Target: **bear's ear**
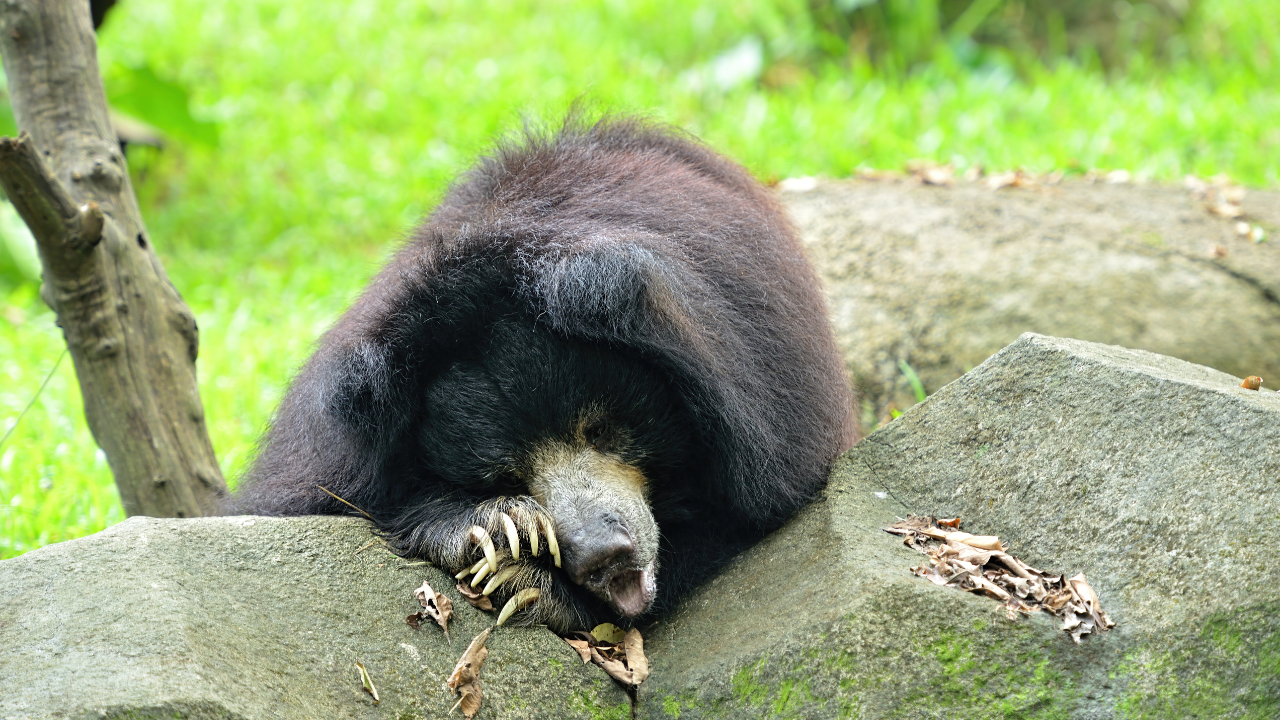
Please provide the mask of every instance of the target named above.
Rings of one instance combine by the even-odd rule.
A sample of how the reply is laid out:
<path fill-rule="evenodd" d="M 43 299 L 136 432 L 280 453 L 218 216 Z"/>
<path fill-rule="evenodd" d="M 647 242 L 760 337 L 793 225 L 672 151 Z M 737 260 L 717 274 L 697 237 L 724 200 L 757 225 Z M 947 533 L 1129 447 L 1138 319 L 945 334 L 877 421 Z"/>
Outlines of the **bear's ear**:
<path fill-rule="evenodd" d="M 396 369 L 396 350 L 391 344 L 362 340 L 327 359 L 329 366 L 323 375 L 326 379 L 324 410 L 374 449 L 393 442 L 409 420 L 414 389 L 413 374 Z"/>
<path fill-rule="evenodd" d="M 314 375 L 324 379 L 325 411 L 345 426 L 367 438 L 384 438 L 403 430 L 409 422 L 422 390 L 437 374 L 454 362 L 459 351 L 475 344 L 491 318 L 515 312 L 509 263 L 496 243 L 481 251 L 444 253 L 445 241 L 437 239 L 421 247 L 410 246 L 374 279 L 366 291 L 323 340 L 311 363 L 324 366 Z"/>
<path fill-rule="evenodd" d="M 707 328 L 700 327 L 697 318 L 715 310 L 717 299 L 703 287 L 705 281 L 689 273 L 686 268 L 637 242 L 601 241 L 571 253 L 544 257 L 534 271 L 533 296 L 525 301 L 542 310 L 540 321 L 567 335 L 628 345 L 649 352 L 663 354 L 673 348 L 697 352 L 698 339 L 707 336 Z"/>

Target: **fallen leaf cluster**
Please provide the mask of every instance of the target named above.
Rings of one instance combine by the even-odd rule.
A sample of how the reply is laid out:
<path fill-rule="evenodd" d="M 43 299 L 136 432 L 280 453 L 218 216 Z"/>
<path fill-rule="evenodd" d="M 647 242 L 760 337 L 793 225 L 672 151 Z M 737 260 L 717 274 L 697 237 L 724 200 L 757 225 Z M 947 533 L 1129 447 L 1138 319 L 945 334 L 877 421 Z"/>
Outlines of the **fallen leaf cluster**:
<path fill-rule="evenodd" d="M 473 640 L 457 664 L 447 683 L 455 695 L 461 693 L 461 697 L 453 709 L 461 708 L 466 718 L 471 718 L 478 712 L 482 696 L 479 679 L 479 671 L 488 653 L 485 644 L 492 628 L 485 630 Z M 428 619 L 434 620 L 444 631 L 448 640 L 448 623 L 453 614 L 453 602 L 449 597 L 432 589 L 428 582 L 424 581 L 422 585 L 413 592 L 422 609 L 408 616 L 404 621 L 416 630 L 420 628 L 422 622 Z M 515 613 L 537 602 L 541 594 L 537 588 L 526 588 L 511 598 L 498 616 L 495 626 L 500 626 Z M 459 581 L 456 589 L 468 603 L 484 611 L 493 611 L 494 607 L 488 596 L 464 582 Z M 361 666 L 361 681 L 377 703 L 377 695 L 367 674 Z"/>
<path fill-rule="evenodd" d="M 929 562 L 913 569 L 913 573 L 938 585 L 986 595 L 1003 603 L 1011 620 L 1020 612 L 1028 614 L 1042 609 L 1062 620 L 1062 628 L 1078 644 L 1084 635 L 1110 629 L 1115 624 L 1101 608 L 1099 598 L 1082 573 L 1066 580 L 1062 575 L 1053 576 L 1027 565 L 1005 551 L 1006 547 L 994 536 L 975 536 L 959 530 L 960 519 L 939 519 L 928 516 L 911 516 L 882 529 L 893 534 L 903 536 L 904 544 L 926 555 Z"/>
<path fill-rule="evenodd" d="M 911 160 L 906 163 L 906 168 L 914 180 L 926 185 L 943 186 L 951 186 L 955 180 L 955 171 L 953 166 L 949 164 L 941 165 L 925 160 Z"/>
<path fill-rule="evenodd" d="M 984 183 L 989 189 L 996 190 L 1013 187 L 1030 187 L 1037 184 L 1035 177 L 1023 170 L 1018 170 L 995 174 L 985 177 Z"/>
<path fill-rule="evenodd" d="M 635 628 L 625 631 L 610 623 L 605 623 L 595 627 L 591 632 L 578 631 L 565 638 L 566 642 L 578 652 L 584 663 L 592 662 L 604 669 L 610 676 L 629 686 L 639 686 L 649 675 L 648 663 L 643 650 L 643 642 L 640 632 Z"/>
<path fill-rule="evenodd" d="M 447 685 L 454 695 L 462 695 L 450 711 L 460 708 L 467 719 L 472 718 L 479 710 L 482 698 L 482 693 L 479 680 L 479 673 L 488 654 L 488 650 L 485 645 L 491 629 L 486 629 L 473 639 L 447 680 Z"/>
<path fill-rule="evenodd" d="M 1196 199 L 1200 201 L 1208 212 L 1216 216 L 1227 219 L 1241 218 L 1245 213 L 1241 204 L 1245 196 L 1245 189 L 1232 184 L 1229 178 L 1221 175 L 1208 180 L 1189 175 L 1184 178 L 1184 185 Z"/>
<path fill-rule="evenodd" d="M 406 617 L 405 622 L 416 630 L 420 628 L 421 621 L 429 619 L 433 620 L 442 627 L 448 640 L 448 622 L 453 613 L 452 609 L 453 605 L 451 599 L 441 593 L 435 592 L 425 580 L 421 587 L 414 590 L 414 595 L 423 609 Z"/>

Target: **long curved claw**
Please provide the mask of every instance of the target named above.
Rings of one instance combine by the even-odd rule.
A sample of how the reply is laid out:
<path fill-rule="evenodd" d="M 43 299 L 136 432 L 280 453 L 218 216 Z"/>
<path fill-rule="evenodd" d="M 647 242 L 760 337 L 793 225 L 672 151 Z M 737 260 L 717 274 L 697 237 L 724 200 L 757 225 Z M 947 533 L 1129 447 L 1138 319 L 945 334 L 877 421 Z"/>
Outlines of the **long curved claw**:
<path fill-rule="evenodd" d="M 503 512 L 498 512 L 499 516 L 505 530 L 513 561 L 518 560 L 520 553 L 520 544 L 518 532 L 515 523 L 507 513 Z"/>
<path fill-rule="evenodd" d="M 560 551 L 556 535 L 554 530 L 553 523 L 548 517 L 540 516 L 539 522 L 546 536 L 549 550 L 553 557 L 555 567 L 562 567 Z"/>
<path fill-rule="evenodd" d="M 494 575 L 484 587 L 481 595 L 488 596 L 502 584 L 513 576 L 519 571 L 519 566 L 511 565 L 504 568 Z"/>
<path fill-rule="evenodd" d="M 540 596 L 540 591 L 536 588 L 526 588 L 510 598 L 501 611 L 496 622 L 496 626 L 500 626 L 514 613 L 532 604 L 538 600 Z"/>
<path fill-rule="evenodd" d="M 540 552 L 540 546 L 538 530 L 538 524 L 534 514 L 525 508 L 517 508 L 514 510 L 515 519 L 518 524 L 526 533 L 530 547 L 531 555 L 535 557 L 539 556 Z"/>
<path fill-rule="evenodd" d="M 497 566 L 496 549 L 487 531 L 483 528 L 477 525 L 473 525 L 470 530 L 470 539 L 481 546 L 483 550 L 489 566 L 489 572 L 497 572 Z"/>
<path fill-rule="evenodd" d="M 475 574 L 470 583 L 469 583 L 471 587 L 476 587 L 484 578 L 490 574 L 491 568 L 487 561 Z"/>
<path fill-rule="evenodd" d="M 488 558 L 483 558 L 471 566 L 465 568 L 454 576 L 456 580 L 461 580 L 467 576 L 475 573 L 488 564 Z"/>

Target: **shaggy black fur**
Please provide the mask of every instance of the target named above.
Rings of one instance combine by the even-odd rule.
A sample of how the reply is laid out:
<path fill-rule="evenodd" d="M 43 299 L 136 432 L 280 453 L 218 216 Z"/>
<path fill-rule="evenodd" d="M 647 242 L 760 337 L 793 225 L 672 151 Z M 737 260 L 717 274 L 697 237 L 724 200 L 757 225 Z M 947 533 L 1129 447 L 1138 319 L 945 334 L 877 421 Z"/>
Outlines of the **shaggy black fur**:
<path fill-rule="evenodd" d="M 590 440 L 641 469 L 648 479 L 652 511 L 662 535 L 656 608 L 664 608 L 740 549 L 775 528 L 822 489 L 833 457 L 853 443 L 852 401 L 815 278 L 777 201 L 740 167 L 675 131 L 634 119 L 605 119 L 591 126 L 570 120 L 556 135 L 528 132 L 521 142 L 504 145 L 464 177 L 324 339 L 287 394 L 236 500 L 240 511 L 276 515 L 350 512 L 316 486 L 321 485 L 369 512 L 405 553 L 436 559 L 460 541 L 481 502 L 522 492 L 511 471 L 534 442 L 565 435 L 585 406 L 606 408 Z M 559 575 L 555 591 L 584 626 L 607 615 L 599 602 Z"/>

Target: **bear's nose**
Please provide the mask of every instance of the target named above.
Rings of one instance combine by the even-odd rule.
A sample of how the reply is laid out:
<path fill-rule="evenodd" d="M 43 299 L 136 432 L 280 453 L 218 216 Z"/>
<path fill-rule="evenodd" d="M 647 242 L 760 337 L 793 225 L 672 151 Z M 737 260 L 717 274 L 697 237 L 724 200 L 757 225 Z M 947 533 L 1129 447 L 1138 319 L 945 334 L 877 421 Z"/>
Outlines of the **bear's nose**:
<path fill-rule="evenodd" d="M 631 535 L 615 513 L 605 512 L 572 534 L 562 550 L 565 556 L 565 570 L 575 583 L 596 590 L 596 586 L 605 586 L 620 568 L 629 565 L 635 549 L 635 544 Z"/>

